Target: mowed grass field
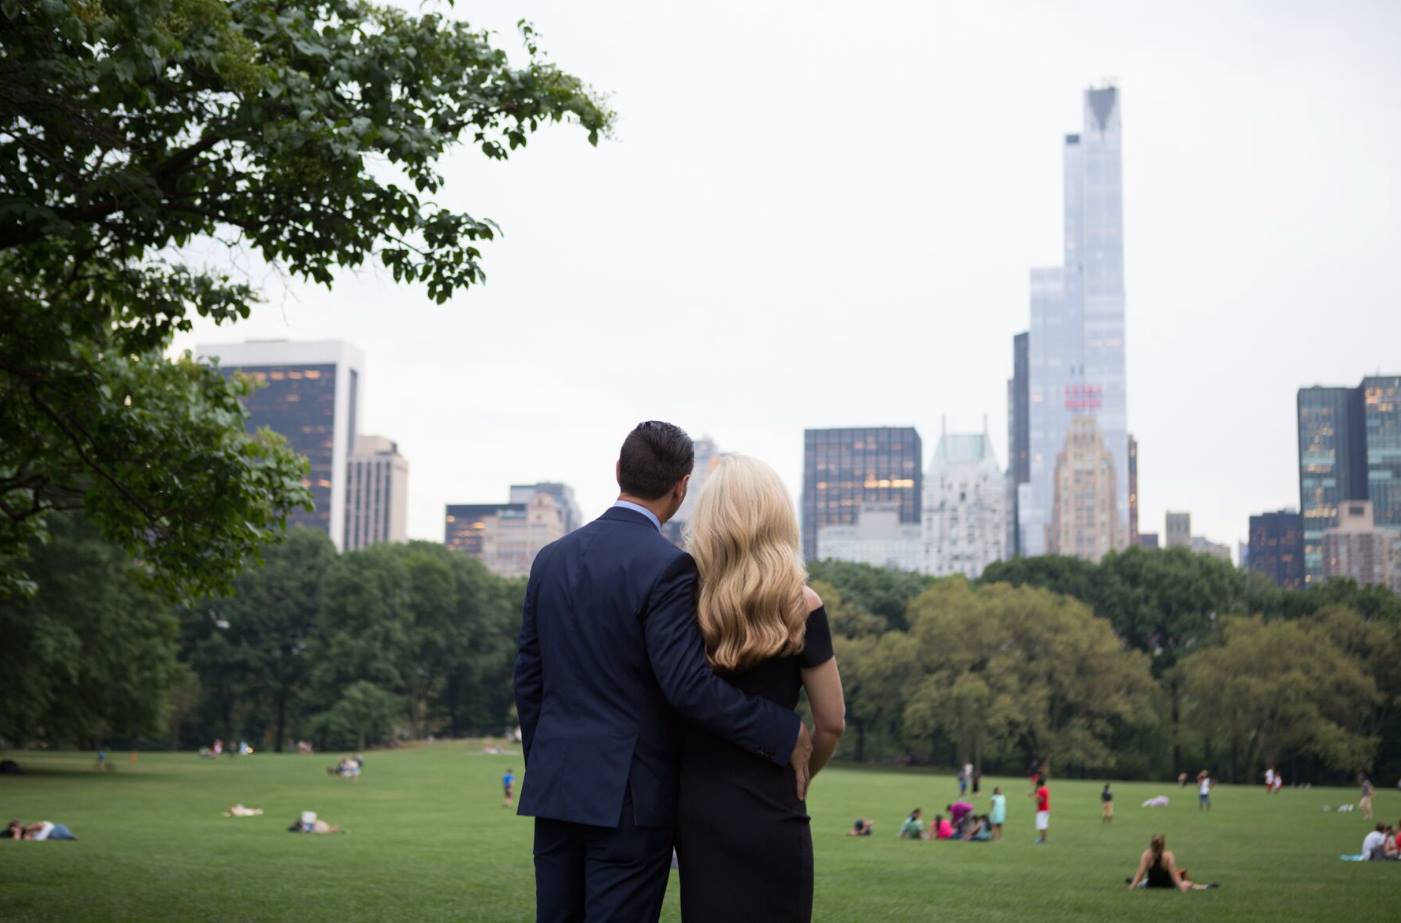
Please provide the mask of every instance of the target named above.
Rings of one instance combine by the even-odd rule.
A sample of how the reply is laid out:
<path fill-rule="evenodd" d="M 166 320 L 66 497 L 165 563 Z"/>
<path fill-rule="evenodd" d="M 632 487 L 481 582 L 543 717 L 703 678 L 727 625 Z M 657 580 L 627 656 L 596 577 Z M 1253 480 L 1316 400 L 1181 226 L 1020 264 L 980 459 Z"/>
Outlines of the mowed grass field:
<path fill-rule="evenodd" d="M 79 842 L 0 843 L 0 920 L 11 921 L 433 921 L 532 921 L 531 822 L 502 807 L 498 780 L 508 765 L 521 773 L 520 757 L 484 755 L 480 743 L 444 742 L 413 749 L 369 753 L 363 778 L 353 784 L 325 775 L 335 756 L 259 755 L 213 761 L 186 754 L 115 755 L 116 771 L 95 773 L 91 753 L 7 753 L 26 768 L 25 776 L 0 776 L 0 815 L 69 823 Z M 1357 851 L 1368 826 L 1358 813 L 1322 812 L 1321 807 L 1356 800 L 1354 789 L 1289 790 L 1267 797 L 1261 787 L 1218 786 L 1211 814 L 1198 813 L 1195 791 L 1165 784 L 1117 783 L 1116 818 L 1110 826 L 1099 821 L 1099 783 L 1053 780 L 1050 844 L 1034 846 L 1033 811 L 1025 779 L 987 779 L 976 804 L 983 811 L 994 783 L 1009 795 L 1007 837 L 997 843 L 920 843 L 897 840 L 898 822 L 917 804 L 931 817 L 957 794 L 951 775 L 834 767 L 818 776 L 810 798 L 816 858 L 815 920 L 848 921 L 953 919 L 975 920 L 1356 920 L 1393 918 L 1401 887 L 1401 863 L 1345 863 L 1337 856 Z M 1153 832 L 1161 832 L 1195 878 L 1222 882 L 1219 890 L 1191 894 L 1126 892 L 1124 881 Z M 341 836 L 293 835 L 285 828 L 307 808 L 348 830 Z M 1401 818 L 1401 795 L 1393 789 L 1378 793 L 1379 818 Z M 875 837 L 860 840 L 843 835 L 858 814 L 876 821 Z M 236 801 L 266 810 L 260 818 L 225 818 L 221 813 Z M 675 872 L 662 919 L 679 920 Z M 1157 793 L 1172 797 L 1167 809 L 1143 809 L 1138 804 Z"/>

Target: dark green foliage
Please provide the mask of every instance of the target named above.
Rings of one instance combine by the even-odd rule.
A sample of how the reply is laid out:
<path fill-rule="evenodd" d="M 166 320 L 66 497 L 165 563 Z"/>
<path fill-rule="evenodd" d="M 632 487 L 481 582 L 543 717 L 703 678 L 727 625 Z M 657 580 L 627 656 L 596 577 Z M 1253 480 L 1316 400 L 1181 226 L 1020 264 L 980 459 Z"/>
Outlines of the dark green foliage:
<path fill-rule="evenodd" d="M 907 626 L 905 612 L 908 603 L 931 585 L 934 579 L 915 573 L 844 561 L 827 560 L 812 563 L 808 566 L 810 578 L 836 587 L 845 599 L 863 610 L 884 620 L 888 628 L 904 630 Z"/>
<path fill-rule="evenodd" d="M 488 158 L 504 159 L 545 122 L 576 121 L 592 143 L 610 126 L 611 114 L 581 82 L 545 60 L 528 25 L 521 28 L 526 60 L 515 67 L 487 34 L 436 13 L 412 14 L 365 0 L 3 0 L 0 4 L 0 594 L 33 591 L 23 555 L 54 510 L 80 509 L 101 533 L 147 562 L 166 587 L 190 598 L 225 589 L 281 529 L 289 512 L 307 503 L 302 463 L 274 436 L 245 436 L 234 388 L 212 370 L 164 358 L 172 337 L 198 316 L 229 324 L 247 316 L 258 295 L 247 283 L 184 259 L 192 249 L 225 246 L 300 279 L 331 286 L 337 269 L 376 259 L 399 280 L 421 283 L 438 303 L 484 280 L 479 246 L 498 232 L 490 220 L 445 207 L 432 198 L 444 188 L 437 162 L 458 143 L 472 143 Z"/>
<path fill-rule="evenodd" d="M 0 738 L 15 744 L 29 741 L 71 746 L 99 745 L 111 736 L 127 738 L 159 732 L 169 689 L 177 677 L 176 648 L 177 623 L 168 606 L 150 588 L 147 571 L 71 517 L 63 515 L 51 518 L 49 542 L 31 547 L 30 571 L 38 589 L 26 598 L 0 598 L 0 674 L 4 679 L 3 703 L 0 707 Z"/>

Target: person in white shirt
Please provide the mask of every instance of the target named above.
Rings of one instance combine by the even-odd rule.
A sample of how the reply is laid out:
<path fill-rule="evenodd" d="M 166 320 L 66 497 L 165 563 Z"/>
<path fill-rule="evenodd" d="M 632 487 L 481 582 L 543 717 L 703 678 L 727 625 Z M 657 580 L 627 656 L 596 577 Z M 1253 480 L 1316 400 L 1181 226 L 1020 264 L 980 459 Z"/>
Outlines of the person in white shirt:
<path fill-rule="evenodd" d="M 1275 773 L 1273 767 L 1271 767 L 1266 769 L 1264 776 L 1267 794 L 1273 792 L 1273 786 Z"/>
<path fill-rule="evenodd" d="M 1210 795 L 1212 784 L 1209 774 L 1204 770 L 1198 775 L 1199 787 L 1199 810 L 1203 810 L 1210 811 L 1211 807 Z"/>
<path fill-rule="evenodd" d="M 1375 829 L 1367 834 L 1362 844 L 1361 853 L 1366 859 L 1380 861 L 1385 859 L 1386 827 L 1382 824 L 1378 824 Z"/>

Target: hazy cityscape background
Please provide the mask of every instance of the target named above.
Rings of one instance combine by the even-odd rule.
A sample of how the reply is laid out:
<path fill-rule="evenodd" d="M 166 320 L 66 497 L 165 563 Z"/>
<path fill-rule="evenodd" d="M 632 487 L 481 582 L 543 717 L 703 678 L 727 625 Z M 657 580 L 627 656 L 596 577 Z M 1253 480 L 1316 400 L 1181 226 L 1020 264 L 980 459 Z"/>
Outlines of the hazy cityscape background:
<path fill-rule="evenodd" d="M 1082 91 L 1111 75 L 1122 94 L 1127 423 L 1139 446 L 1140 531 L 1162 531 L 1167 510 L 1191 511 L 1193 532 L 1230 545 L 1245 539 L 1249 514 L 1299 505 L 1296 391 L 1307 384 L 1357 385 L 1364 376 L 1401 368 L 1401 282 L 1390 267 L 1401 248 L 1401 190 L 1387 170 L 1401 139 L 1401 66 L 1390 53 L 1401 26 L 1395 5 L 1356 3 L 1325 13 L 1283 3 L 1155 11 L 1146 4 L 994 5 L 914 11 L 883 7 L 707 8 L 704 18 L 644 6 L 587 11 L 566 5 L 474 6 L 473 22 L 505 31 L 520 14 L 536 21 L 560 63 L 589 74 L 624 113 L 617 136 L 596 151 L 546 132 L 507 170 L 463 156 L 448 168 L 451 184 L 506 231 L 487 251 L 490 284 L 442 308 L 368 270 L 330 294 L 261 277 L 273 298 L 233 333 L 200 328 L 179 346 L 253 338 L 349 341 L 364 350 L 361 433 L 389 436 L 411 463 L 407 534 L 442 542 L 447 504 L 510 501 L 510 486 L 546 481 L 570 484 L 586 519 L 612 499 L 611 466 L 621 435 L 640 418 L 663 417 L 775 464 L 800 500 L 805 428 L 914 425 L 923 438 L 922 472 L 943 432 L 987 435 L 1001 467 L 1008 466 L 1007 380 L 1012 374 L 1012 336 L 1028 327 L 1028 270 L 1061 263 L 1063 233 L 1061 141 L 1081 126 Z"/>

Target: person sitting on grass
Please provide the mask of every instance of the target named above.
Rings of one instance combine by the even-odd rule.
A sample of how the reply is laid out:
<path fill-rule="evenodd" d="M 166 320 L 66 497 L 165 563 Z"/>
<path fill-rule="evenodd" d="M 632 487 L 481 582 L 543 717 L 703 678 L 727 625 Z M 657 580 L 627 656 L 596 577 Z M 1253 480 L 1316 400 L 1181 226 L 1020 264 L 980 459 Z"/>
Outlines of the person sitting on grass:
<path fill-rule="evenodd" d="M 23 824 L 19 819 L 13 819 L 7 824 L 3 837 L 18 840 L 40 841 L 49 840 L 76 840 L 77 838 L 65 824 L 43 821 L 30 824 Z"/>
<path fill-rule="evenodd" d="M 1187 870 L 1178 867 L 1173 853 L 1165 849 L 1165 835 L 1156 833 L 1151 839 L 1149 848 L 1143 852 L 1136 874 L 1127 881 L 1130 889 L 1146 888 L 1173 889 L 1183 892 L 1206 889 L 1216 887 L 1216 883 L 1200 884 L 1189 881 Z"/>
<path fill-rule="evenodd" d="M 929 838 L 933 840 L 950 840 L 955 838 L 954 830 L 948 819 L 941 815 L 936 815 L 930 826 L 930 833 Z"/>
<path fill-rule="evenodd" d="M 1387 830 L 1386 825 L 1378 823 L 1364 838 L 1360 852 L 1363 859 L 1370 861 L 1377 861 L 1385 859 L 1385 845 L 1387 838 Z"/>
<path fill-rule="evenodd" d="M 966 840 L 972 842 L 985 842 L 991 840 L 991 826 L 986 815 L 973 815 L 967 824 Z"/>
<path fill-rule="evenodd" d="M 900 838 L 918 840 L 923 838 L 924 829 L 922 821 L 922 812 L 921 808 L 915 808 L 907 817 L 902 824 L 899 833 Z"/>

